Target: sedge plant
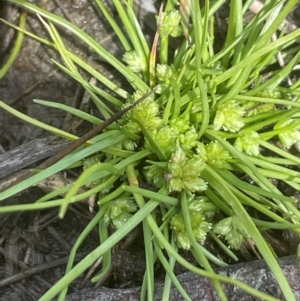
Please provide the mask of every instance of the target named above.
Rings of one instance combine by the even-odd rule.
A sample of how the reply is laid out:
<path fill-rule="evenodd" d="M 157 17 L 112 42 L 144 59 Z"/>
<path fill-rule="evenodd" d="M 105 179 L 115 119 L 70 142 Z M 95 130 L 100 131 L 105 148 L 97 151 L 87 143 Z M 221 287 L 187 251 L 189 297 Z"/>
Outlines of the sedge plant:
<path fill-rule="evenodd" d="M 133 9 L 133 1 L 112 0 L 122 22 L 120 27 L 101 0 L 93 0 L 117 35 L 125 51 L 122 60 L 117 59 L 83 31 L 64 19 L 24 0 L 7 0 L 38 16 L 52 39 L 44 39 L 25 29 L 26 14 L 21 15 L 20 26 L 8 24 L 19 31 L 18 50 L 24 34 L 58 51 L 63 63 L 52 62 L 79 82 L 90 94 L 103 119 L 97 118 L 79 110 L 55 102 L 35 99 L 37 103 L 66 111 L 97 125 L 113 115 L 113 111 L 122 109 L 152 90 L 152 94 L 103 132 L 47 169 L 40 171 L 28 179 L 0 193 L 1 201 L 38 183 L 42 180 L 62 170 L 81 167 L 83 171 L 76 182 L 54 191 L 30 204 L 0 207 L 0 213 L 60 207 L 59 216 L 63 218 L 69 204 L 97 195 L 98 204 L 97 212 L 76 241 L 71 251 L 64 276 L 39 299 L 45 301 L 59 295 L 59 300 L 64 300 L 69 284 L 103 255 L 102 271 L 91 280 L 100 280 L 109 270 L 112 248 L 140 223 L 142 223 L 146 258 L 146 268 L 141 293 L 141 300 L 154 300 L 154 262 L 159 261 L 166 271 L 162 300 L 168 300 L 172 282 L 186 300 L 192 300 L 173 273 L 176 262 L 193 272 L 211 280 L 221 300 L 228 300 L 220 283 L 224 282 L 236 285 L 259 299 L 278 300 L 254 289 L 238 280 L 215 274 L 213 267 L 227 265 L 226 261 L 207 247 L 207 237 L 214 241 L 231 260 L 238 260 L 235 252 L 248 240 L 252 241 L 257 251 L 265 260 L 277 280 L 286 300 L 296 300 L 272 249 L 260 232 L 275 229 L 288 229 L 300 233 L 300 217 L 295 198 L 284 195 L 269 179 L 275 179 L 296 190 L 300 188 L 300 174 L 295 167 L 300 164 L 300 159 L 289 151 L 300 139 L 300 124 L 299 79 L 289 86 L 284 83 L 287 76 L 297 69 L 300 56 L 299 46 L 295 43 L 300 34 L 300 29 L 288 34 L 282 33 L 276 41 L 271 38 L 298 1 L 294 0 L 285 1 L 279 0 L 265 1 L 264 8 L 245 26 L 242 19 L 251 1 L 231 0 L 226 38 L 222 46 L 216 47 L 215 14 L 225 0 L 206 1 L 202 8 L 197 1 L 167 1 L 157 14 L 157 32 L 151 45 L 147 42 Z M 90 66 L 67 48 L 57 30 L 57 26 L 67 29 L 120 73 L 130 84 L 134 92 L 125 90 Z M 99 246 L 74 267 L 74 260 L 77 250 L 94 227 L 99 227 Z M 76 136 L 29 118 L 0 101 L 0 107 L 25 120 L 69 140 L 76 140 Z M 190 251 L 201 268 L 196 267 L 178 254 L 179 248 Z M 105 89 L 87 82 L 80 74 L 81 68 L 98 80 Z M 289 62 L 283 67 L 276 67 L 278 52 Z M 174 37 L 181 41 L 177 49 L 170 51 L 171 41 Z M 110 235 L 107 227 L 112 227 L 116 230 Z M 259 219 L 254 211 L 265 218 Z"/>

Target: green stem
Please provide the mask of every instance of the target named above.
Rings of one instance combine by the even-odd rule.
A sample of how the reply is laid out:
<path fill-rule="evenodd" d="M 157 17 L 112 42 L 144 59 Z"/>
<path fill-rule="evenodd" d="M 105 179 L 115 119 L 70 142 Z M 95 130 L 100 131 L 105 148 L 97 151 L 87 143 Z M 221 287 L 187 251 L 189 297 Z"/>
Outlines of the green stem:
<path fill-rule="evenodd" d="M 15 61 L 20 51 L 22 45 L 24 34 L 22 31 L 22 29 L 24 29 L 26 24 L 27 14 L 26 12 L 22 12 L 20 16 L 20 31 L 18 31 L 17 37 L 15 43 L 15 45 L 10 56 L 4 65 L 0 70 L 0 79 L 2 79 L 10 69 L 13 64 Z"/>
<path fill-rule="evenodd" d="M 186 193 L 187 192 L 181 192 L 181 200 L 182 210 L 184 221 L 186 231 L 189 239 L 191 243 L 193 254 L 197 260 L 199 264 L 203 266 L 205 270 L 212 273 L 214 272 L 212 267 L 211 266 L 198 242 L 196 241 L 191 225 L 190 215 L 188 203 L 188 199 Z M 223 289 L 222 288 L 221 283 L 216 279 L 212 279 L 212 282 L 221 300 L 224 301 L 228 300 Z"/>

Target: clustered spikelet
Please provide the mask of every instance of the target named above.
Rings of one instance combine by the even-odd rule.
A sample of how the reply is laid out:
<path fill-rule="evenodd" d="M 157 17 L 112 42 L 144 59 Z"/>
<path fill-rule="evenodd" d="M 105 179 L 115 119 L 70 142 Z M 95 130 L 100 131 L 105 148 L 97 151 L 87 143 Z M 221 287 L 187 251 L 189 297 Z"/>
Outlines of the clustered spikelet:
<path fill-rule="evenodd" d="M 213 231 L 218 235 L 225 238 L 231 248 L 238 250 L 241 246 L 244 240 L 250 238 L 242 222 L 238 217 L 234 216 L 233 217 L 229 217 L 222 220 L 214 226 Z"/>
<path fill-rule="evenodd" d="M 206 221 L 205 213 L 210 215 L 213 210 L 215 213 L 215 208 L 212 203 L 206 202 L 202 199 L 198 198 L 191 202 L 189 206 L 190 221 L 193 234 L 195 238 L 200 244 L 204 244 L 207 234 L 212 228 L 212 224 Z M 184 219 L 181 213 L 174 215 L 171 220 L 170 225 L 171 229 L 174 231 L 175 239 L 176 243 L 177 241 L 178 246 L 186 250 L 189 250 L 191 246 L 190 240 L 186 231 L 186 227 L 184 221 Z"/>
<path fill-rule="evenodd" d="M 103 222 L 107 224 L 112 224 L 115 229 L 119 229 L 131 218 L 133 211 L 134 213 L 137 209 L 136 205 L 133 200 L 125 198 L 119 198 L 110 202 L 108 208 L 105 213 L 103 218 Z"/>

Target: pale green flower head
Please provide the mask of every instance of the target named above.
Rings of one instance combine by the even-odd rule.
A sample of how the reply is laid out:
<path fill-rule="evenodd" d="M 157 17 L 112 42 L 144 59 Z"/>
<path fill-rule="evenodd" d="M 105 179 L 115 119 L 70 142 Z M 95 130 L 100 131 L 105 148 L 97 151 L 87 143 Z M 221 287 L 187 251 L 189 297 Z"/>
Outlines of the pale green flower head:
<path fill-rule="evenodd" d="M 271 89 L 268 89 L 258 92 L 256 96 L 258 97 L 267 98 L 278 99 L 282 98 L 282 93 L 279 91 L 273 90 L 275 89 L 269 90 Z"/>
<path fill-rule="evenodd" d="M 155 141 L 159 144 L 158 145 L 164 149 L 165 149 L 171 145 L 172 143 L 173 145 L 176 136 L 174 131 L 171 127 L 167 126 L 165 127 L 163 127 L 156 131 L 155 137 Z"/>
<path fill-rule="evenodd" d="M 203 162 L 207 162 L 207 154 L 205 145 L 201 142 L 197 141 L 196 144 L 196 151 L 197 155 Z"/>
<path fill-rule="evenodd" d="M 126 118 L 127 122 L 125 121 L 124 127 L 128 130 L 134 133 L 140 133 L 140 128 L 136 120 L 139 120 L 143 122 L 143 124 L 147 130 L 152 131 L 160 127 L 163 121 L 158 115 L 159 113 L 159 105 L 154 101 L 152 97 L 149 97 L 137 105 L 128 112 L 124 118 Z M 143 96 L 139 93 L 135 93 L 133 98 L 133 102 Z"/>
<path fill-rule="evenodd" d="M 206 239 L 207 233 L 211 230 L 212 226 L 211 224 L 205 221 L 205 217 L 199 212 L 195 211 L 191 211 L 190 214 L 191 226 L 193 231 L 194 237 L 195 235 L 196 240 L 202 244 L 204 244 Z"/>
<path fill-rule="evenodd" d="M 270 112 L 274 112 L 276 111 L 276 107 L 274 103 L 259 103 L 259 104 L 256 102 L 246 102 L 243 106 L 246 112 L 245 115 L 247 117 L 257 115 L 263 113 Z"/>
<path fill-rule="evenodd" d="M 202 191 L 207 190 L 207 185 L 205 181 L 201 177 L 201 173 L 205 167 L 205 163 L 198 158 L 188 158 L 183 150 L 179 145 L 177 140 L 176 151 L 172 156 L 170 161 L 168 165 L 168 174 L 167 172 L 169 183 L 168 181 L 169 191 L 180 191 L 184 189 L 189 192 Z"/>
<path fill-rule="evenodd" d="M 207 184 L 202 178 L 198 177 L 189 177 L 191 178 L 175 179 L 173 180 L 172 178 L 170 181 L 170 186 L 171 190 L 175 190 L 180 191 L 183 189 L 185 189 L 187 191 L 193 192 L 198 191 L 205 191 L 207 188 Z M 174 188 L 174 189 L 171 188 L 175 187 Z"/>
<path fill-rule="evenodd" d="M 136 141 L 135 141 L 131 139 L 128 138 L 124 140 L 123 143 L 124 149 L 131 151 L 136 150 L 134 149 L 138 146 L 137 145 Z"/>
<path fill-rule="evenodd" d="M 183 218 L 182 215 L 178 214 L 175 214 L 172 218 L 170 224 L 170 228 L 173 230 L 174 234 L 174 238 L 178 246 L 179 247 L 183 249 L 188 250 L 190 249 L 190 241 L 186 232 L 186 231 Z"/>
<path fill-rule="evenodd" d="M 136 73 L 139 73 L 147 69 L 146 68 L 144 63 L 144 60 L 140 58 L 136 51 L 127 51 L 123 56 L 123 61 L 129 65 L 127 67 L 131 70 Z"/>
<path fill-rule="evenodd" d="M 156 89 L 156 93 L 160 94 L 170 87 L 171 83 L 171 79 L 177 80 L 178 74 L 174 66 L 172 64 L 171 66 L 164 64 L 157 64 L 156 69 L 156 74 L 158 85 L 157 83 Z"/>
<path fill-rule="evenodd" d="M 221 168 L 231 157 L 228 151 L 223 148 L 221 144 L 217 141 L 211 141 L 210 143 L 205 146 L 207 158 L 207 164 L 217 168 Z"/>
<path fill-rule="evenodd" d="M 243 118 L 241 118 L 245 115 L 245 111 L 243 107 L 241 107 L 239 103 L 234 100 L 230 100 L 218 106 L 216 114 L 213 125 L 214 125 L 214 130 L 218 130 L 223 129 L 224 131 L 228 131 L 234 133 L 240 131 L 240 130 L 244 125 Z"/>
<path fill-rule="evenodd" d="M 260 140 L 258 133 L 254 132 L 244 132 L 235 140 L 234 144 L 235 148 L 241 152 L 244 152 L 249 155 L 254 157 L 258 156 L 260 152 L 259 149 L 259 138 Z"/>
<path fill-rule="evenodd" d="M 203 213 L 203 205 L 205 201 L 204 200 L 202 197 L 195 198 L 195 197 L 194 193 L 189 201 L 189 210 L 191 211 L 195 211 Z"/>
<path fill-rule="evenodd" d="M 144 169 L 145 175 L 147 180 L 152 183 L 158 188 L 161 188 L 166 182 L 165 176 L 166 172 L 166 168 L 164 168 L 160 166 L 154 165 L 149 165 L 151 166 L 146 166 Z"/>
<path fill-rule="evenodd" d="M 139 127 L 138 123 L 134 122 L 135 121 L 128 120 L 126 124 L 125 123 L 124 128 L 126 128 L 129 132 L 133 133 L 138 134 L 141 132 L 140 125 Z"/>
<path fill-rule="evenodd" d="M 190 215 L 191 227 L 196 240 L 202 244 L 204 244 L 206 239 L 207 234 L 212 228 L 211 224 L 205 221 L 205 219 L 201 213 L 196 211 L 190 211 Z M 175 240 L 178 246 L 186 250 L 190 250 L 190 241 L 187 234 L 182 214 L 176 214 L 171 218 L 170 226 L 173 231 Z"/>
<path fill-rule="evenodd" d="M 190 128 L 190 124 L 188 116 L 183 116 L 185 117 L 179 116 L 174 118 L 169 121 L 169 126 L 173 129 L 177 136 L 178 135 L 184 133 Z"/>
<path fill-rule="evenodd" d="M 103 219 L 104 223 L 108 224 L 110 223 L 117 229 L 121 228 L 131 217 L 133 212 L 137 210 L 136 204 L 130 199 L 122 198 L 120 198 L 113 201 L 111 201 L 107 210 L 104 215 Z"/>
<path fill-rule="evenodd" d="M 147 130 L 152 131 L 153 131 L 161 126 L 163 122 L 163 119 L 159 117 L 150 117 L 150 118 L 144 121 L 144 125 Z"/>
<path fill-rule="evenodd" d="M 177 72 L 174 66 L 172 65 L 161 64 L 157 64 L 156 69 L 156 75 L 159 82 L 165 82 L 169 80 L 169 79 L 173 77 L 175 80 L 177 76 Z"/>
<path fill-rule="evenodd" d="M 288 149 L 292 147 L 292 145 L 299 141 L 300 141 L 300 135 L 299 126 L 298 126 L 293 129 L 287 130 L 286 130 L 278 135 L 279 139 L 284 147 L 288 148 Z M 291 125 L 296 121 L 293 119 L 288 119 L 290 120 L 286 120 L 278 122 L 274 127 L 274 129 L 279 129 L 285 127 L 289 125 Z"/>
<path fill-rule="evenodd" d="M 148 100 L 146 100 L 135 106 L 131 111 L 131 118 L 134 120 L 138 119 L 142 121 L 146 129 L 150 131 L 152 131 L 159 127 L 162 123 L 163 120 L 159 117 L 157 116 L 159 112 L 159 106 L 156 102 Z"/>
<path fill-rule="evenodd" d="M 200 212 L 204 217 L 205 215 L 206 219 L 211 221 L 218 209 L 215 204 L 210 201 L 206 198 L 202 197 L 197 197 L 196 199 L 193 195 L 193 198 L 189 206 L 190 211 L 195 211 Z"/>
<path fill-rule="evenodd" d="M 146 118 L 147 119 L 153 118 L 157 116 L 159 112 L 159 105 L 155 102 L 151 100 L 147 100 L 146 98 L 146 100 L 140 103 L 131 110 L 131 114 L 132 118 L 137 119 L 141 119 L 143 122 Z"/>
<path fill-rule="evenodd" d="M 229 217 L 222 220 L 219 223 L 215 224 L 213 231 L 218 235 L 224 237 L 227 241 L 230 247 L 237 250 L 240 248 L 244 240 L 250 238 L 250 237 L 246 231 L 243 224 L 240 219 L 236 216 L 232 216 L 234 217 Z"/>
<path fill-rule="evenodd" d="M 174 131 L 171 127 L 167 126 L 166 126 L 153 131 L 152 135 L 155 141 L 158 145 L 164 152 L 167 156 L 168 157 L 174 152 L 175 148 L 175 140 L 176 136 Z M 148 141 L 146 141 L 145 146 L 151 150 L 151 146 Z"/>
<path fill-rule="evenodd" d="M 179 138 L 180 144 L 183 149 L 188 150 L 196 146 L 197 141 L 196 140 L 198 135 L 194 126 L 191 126 L 188 131 L 187 130 L 184 134 L 180 134 Z"/>
<path fill-rule="evenodd" d="M 177 140 L 176 142 L 176 147 L 175 151 L 172 156 L 171 162 L 175 164 L 182 165 L 188 160 L 186 154 L 180 146 L 179 142 Z"/>
<path fill-rule="evenodd" d="M 83 170 L 85 170 L 94 165 L 100 163 L 99 159 L 94 157 L 92 158 L 88 158 L 84 160 L 83 161 Z"/>
<path fill-rule="evenodd" d="M 166 37 L 170 35 L 174 37 L 178 37 L 182 35 L 183 34 L 183 30 L 182 26 L 180 22 L 181 18 L 180 14 L 178 10 L 174 10 L 170 12 L 164 12 L 162 18 L 162 24 L 161 24 L 159 32 L 162 37 Z"/>

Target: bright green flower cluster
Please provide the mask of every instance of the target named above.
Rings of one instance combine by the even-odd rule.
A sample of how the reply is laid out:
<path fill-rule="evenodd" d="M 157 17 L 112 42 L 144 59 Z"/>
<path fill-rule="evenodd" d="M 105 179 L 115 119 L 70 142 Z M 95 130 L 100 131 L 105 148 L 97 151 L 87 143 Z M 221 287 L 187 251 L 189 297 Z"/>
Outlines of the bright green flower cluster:
<path fill-rule="evenodd" d="M 122 142 L 123 147 L 127 150 L 130 151 L 134 151 L 132 150 L 136 149 L 137 145 L 137 142 L 131 139 L 128 138 L 126 139 Z"/>
<path fill-rule="evenodd" d="M 156 187 L 160 188 L 164 185 L 167 185 L 170 191 L 179 191 L 185 190 L 189 192 L 202 191 L 207 190 L 207 185 L 205 181 L 201 178 L 201 173 L 205 167 L 205 162 L 195 155 L 191 158 L 188 157 L 177 141 L 176 148 L 175 152 L 173 153 L 169 162 L 162 163 L 158 162 L 152 162 L 153 165 L 148 166 L 144 168 L 146 177 L 148 181 L 152 182 Z"/>
<path fill-rule="evenodd" d="M 91 158 L 89 158 L 84 160 L 83 163 L 83 170 L 85 170 L 94 165 L 100 163 L 99 159 L 95 157 Z"/>
<path fill-rule="evenodd" d="M 169 124 L 175 132 L 176 134 L 176 136 L 180 134 L 184 133 L 190 129 L 189 115 L 188 114 L 185 116 L 180 116 L 173 118 L 169 121 Z"/>
<path fill-rule="evenodd" d="M 168 126 L 164 126 L 159 129 L 152 132 L 152 135 L 157 145 L 163 150 L 167 157 L 170 157 L 171 153 L 173 153 L 175 149 L 175 140 L 176 136 L 175 132 L 172 127 Z M 152 148 L 148 141 L 146 141 L 145 146 L 147 148 L 151 150 Z"/>
<path fill-rule="evenodd" d="M 236 100 L 231 100 L 226 102 L 219 105 L 217 109 L 216 115 L 214 119 L 213 126 L 214 124 L 214 129 L 217 130 L 224 129 L 222 130 L 232 132 L 234 133 L 240 131 L 241 129 L 244 125 L 243 118 L 241 118 L 245 115 L 245 111 L 244 108 L 239 104 L 241 103 L 234 101 Z"/>
<path fill-rule="evenodd" d="M 234 145 L 238 151 L 243 152 L 251 156 L 258 156 L 260 152 L 259 149 L 259 138 L 260 140 L 258 133 L 254 132 L 242 132 L 240 136 L 236 139 Z"/>
<path fill-rule="evenodd" d="M 257 115 L 263 113 L 267 113 L 274 112 L 276 111 L 276 107 L 274 103 L 262 103 L 252 102 L 248 102 L 244 104 L 243 107 L 244 108 L 246 113 L 245 114 L 246 117 Z"/>
<path fill-rule="evenodd" d="M 144 169 L 146 178 L 149 182 L 154 184 L 157 188 L 160 188 L 164 186 L 166 182 L 166 178 L 165 177 L 167 170 L 167 163 L 155 163 L 158 165 L 154 165 L 146 166 Z"/>
<path fill-rule="evenodd" d="M 193 198 L 189 206 L 189 208 L 191 211 L 195 211 L 200 212 L 204 215 L 207 221 L 212 221 L 213 218 L 218 210 L 218 209 L 215 204 L 211 202 L 208 198 L 201 196 L 202 197 L 197 197 L 193 195 Z"/>
<path fill-rule="evenodd" d="M 164 64 L 157 64 L 156 69 L 156 76 L 158 84 L 157 83 L 156 89 L 156 93 L 161 94 L 170 87 L 171 83 L 171 79 L 176 80 L 178 76 L 178 74 L 174 66 L 172 64 L 171 66 Z"/>
<path fill-rule="evenodd" d="M 175 131 L 180 131 L 180 127 L 174 127 L 175 124 L 163 128 L 154 133 L 154 137 L 157 144 L 164 150 L 167 155 L 171 154 L 169 162 L 151 162 L 155 165 L 148 166 L 144 169 L 147 180 L 153 183 L 156 187 L 160 188 L 164 185 L 167 185 L 170 191 L 180 191 L 185 190 L 189 192 L 203 191 L 207 189 L 207 185 L 201 177 L 201 173 L 205 167 L 205 163 L 206 163 L 216 168 L 221 168 L 231 157 L 228 152 L 217 141 L 209 143 L 205 145 L 197 140 L 197 132 L 195 128 L 187 123 L 184 118 L 178 118 L 177 120 L 183 127 L 188 129 L 185 133 L 181 133 L 175 144 Z M 146 146 L 151 150 L 151 145 L 146 142 Z"/>
<path fill-rule="evenodd" d="M 263 103 L 265 102 L 258 102 L 248 101 L 243 104 L 243 106 L 246 111 L 245 116 L 252 116 L 257 115 L 261 113 L 268 113 L 273 112 L 277 110 L 275 104 L 271 102 Z M 274 99 L 278 99 L 291 100 L 292 98 L 290 94 L 288 93 L 282 92 L 272 89 L 273 90 L 267 89 L 262 91 L 261 91 L 256 94 L 256 97 L 262 98 Z"/>
<path fill-rule="evenodd" d="M 103 218 L 103 222 L 107 224 L 111 223 L 114 228 L 117 229 L 121 228 L 132 216 L 132 213 L 136 211 L 137 209 L 135 202 L 133 200 L 125 198 L 119 198 L 109 203 L 109 206 L 105 213 Z"/>
<path fill-rule="evenodd" d="M 201 205 L 196 203 L 201 203 L 201 199 L 198 200 L 195 200 L 190 204 L 189 209 L 191 225 L 192 230 L 196 240 L 202 244 L 204 244 L 206 239 L 207 233 L 211 230 L 212 226 L 211 223 L 207 222 L 203 213 L 202 212 L 204 205 L 203 200 Z M 190 240 L 189 240 L 184 221 L 182 214 L 176 214 L 171 218 L 170 226 L 173 231 L 175 240 L 178 246 L 186 250 L 189 250 L 191 246 Z"/>
<path fill-rule="evenodd" d="M 258 97 L 267 98 L 278 99 L 282 98 L 282 93 L 279 91 L 273 90 L 275 89 L 269 90 L 271 89 L 268 89 L 258 92 L 256 96 Z"/>
<path fill-rule="evenodd" d="M 182 191 L 183 189 L 190 192 L 203 191 L 207 189 L 207 185 L 205 181 L 201 177 L 201 173 L 205 167 L 205 163 L 197 157 L 192 158 L 188 158 L 186 154 L 177 142 L 175 153 L 173 154 L 169 163 L 168 164 L 168 172 L 167 176 L 168 182 L 168 186 L 170 191 Z"/>
<path fill-rule="evenodd" d="M 195 147 L 197 143 L 197 139 L 198 135 L 194 126 L 190 126 L 188 130 L 183 134 L 180 134 L 179 136 L 179 140 L 181 147 L 185 150 L 189 150 Z"/>
<path fill-rule="evenodd" d="M 237 250 L 240 248 L 244 240 L 250 238 L 250 237 L 246 231 L 242 222 L 237 216 L 232 216 L 234 217 L 229 217 L 222 220 L 219 223 L 215 224 L 213 231 L 218 235 L 224 237 L 227 241 L 230 247 Z"/>
<path fill-rule="evenodd" d="M 206 145 L 200 142 L 197 142 L 197 144 L 196 151 L 198 155 L 196 156 L 198 157 L 205 162 L 211 166 L 217 168 L 221 168 L 231 157 L 228 151 L 223 148 L 218 141 L 212 141 Z"/>
<path fill-rule="evenodd" d="M 289 148 L 287 149 L 291 148 L 291 146 L 300 141 L 300 132 L 299 130 L 300 126 L 296 126 L 292 129 L 283 131 L 282 133 L 278 134 L 279 139 L 284 147 Z M 274 129 L 278 129 L 291 125 L 296 122 L 294 119 L 289 119 L 287 120 L 283 120 L 277 123 L 274 127 Z"/>
<path fill-rule="evenodd" d="M 186 227 L 185 229 L 184 221 L 182 215 L 178 214 L 177 214 L 173 216 L 170 225 L 171 229 L 174 231 L 175 239 L 176 242 L 179 247 L 185 249 L 185 250 L 189 250 L 190 248 L 190 241 L 186 232 Z"/>
<path fill-rule="evenodd" d="M 129 65 L 127 67 L 131 70 L 136 73 L 139 73 L 147 69 L 144 63 L 144 60 L 141 58 L 140 57 L 136 51 L 128 51 L 130 52 L 126 52 L 123 56 L 123 61 Z"/>
<path fill-rule="evenodd" d="M 170 191 L 182 191 L 183 189 L 189 192 L 201 191 L 206 190 L 207 185 L 201 177 L 201 173 L 205 166 L 205 163 L 195 152 L 197 144 L 198 134 L 196 128 L 190 125 L 189 118 L 189 114 L 186 112 L 180 116 L 171 119 L 166 126 L 163 126 L 151 132 L 152 137 L 157 145 L 164 153 L 168 161 L 166 162 L 152 162 L 153 166 L 148 166 L 144 168 L 146 179 L 153 183 L 156 187 L 160 188 L 165 185 L 167 185 Z M 152 151 L 152 145 L 146 140 L 145 147 Z"/>
<path fill-rule="evenodd" d="M 161 37 L 166 37 L 170 35 L 174 37 L 178 37 L 182 35 L 183 33 L 183 29 L 180 22 L 181 18 L 180 14 L 178 10 L 174 10 L 170 12 L 164 12 L 162 15 L 162 23 L 160 27 L 159 33 Z"/>
<path fill-rule="evenodd" d="M 229 153 L 229 152 L 222 147 L 219 142 L 215 141 L 211 141 L 210 143 L 205 146 L 207 159 L 207 164 L 208 164 L 216 168 L 221 168 L 227 160 L 228 161 L 231 157 Z"/>
<path fill-rule="evenodd" d="M 152 97 L 149 97 L 137 105 L 125 115 L 126 121 L 124 127 L 128 130 L 133 133 L 138 133 L 141 131 L 140 127 L 136 121 L 137 120 L 141 121 L 147 130 L 152 131 L 156 129 L 161 126 L 163 120 L 159 116 L 159 107 L 158 103 L 154 101 Z M 133 102 L 143 96 L 141 93 L 135 93 L 133 98 Z"/>

